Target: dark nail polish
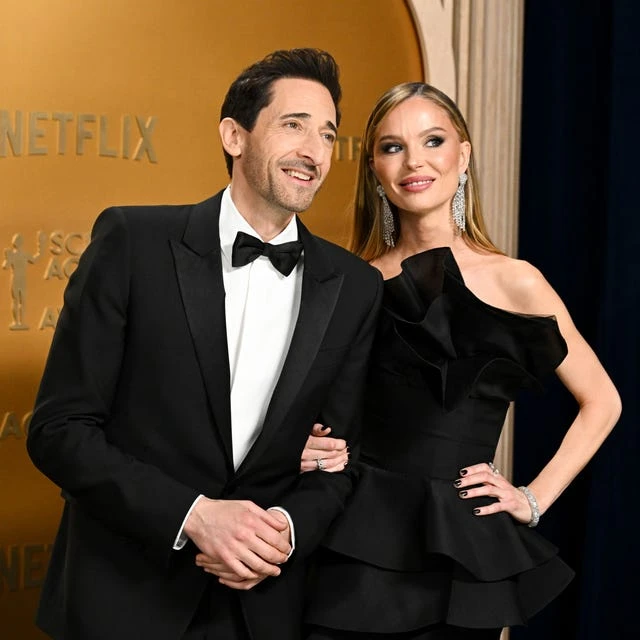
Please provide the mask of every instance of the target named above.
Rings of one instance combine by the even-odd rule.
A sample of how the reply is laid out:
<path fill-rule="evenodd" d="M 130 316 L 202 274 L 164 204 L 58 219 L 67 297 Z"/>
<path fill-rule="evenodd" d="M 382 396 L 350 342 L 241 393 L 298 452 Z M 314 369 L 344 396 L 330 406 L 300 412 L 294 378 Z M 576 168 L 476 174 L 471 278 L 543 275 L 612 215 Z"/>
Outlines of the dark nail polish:
<path fill-rule="evenodd" d="M 465 476 L 467 473 L 468 472 L 467 469 L 461 469 L 460 472 L 459 472 L 461 476 Z"/>
<path fill-rule="evenodd" d="M 473 512 L 475 515 L 479 515 L 480 514 L 480 510 L 479 508 L 475 508 L 473 511 Z"/>
<path fill-rule="evenodd" d="M 466 491 L 461 491 L 460 493 L 459 491 L 459 496 L 462 498 L 466 497 L 468 492 Z"/>
<path fill-rule="evenodd" d="M 454 481 L 454 485 L 455 487 L 459 487 L 461 485 L 462 481 L 463 480 L 457 479 L 459 480 Z"/>

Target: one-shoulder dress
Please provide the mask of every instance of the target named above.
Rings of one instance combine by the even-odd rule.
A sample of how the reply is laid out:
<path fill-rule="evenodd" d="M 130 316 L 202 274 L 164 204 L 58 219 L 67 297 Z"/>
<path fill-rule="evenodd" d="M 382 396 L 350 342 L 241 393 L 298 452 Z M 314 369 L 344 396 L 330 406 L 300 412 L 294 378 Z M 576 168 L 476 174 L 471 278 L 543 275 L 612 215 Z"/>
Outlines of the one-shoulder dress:
<path fill-rule="evenodd" d="M 386 281 L 383 308 L 371 359 L 357 487 L 345 511 L 328 533 L 314 579 L 306 619 L 309 624 L 331 629 L 370 634 L 396 634 L 444 624 L 472 629 L 491 629 L 523 624 L 561 592 L 574 574 L 557 555 L 557 548 L 525 524 L 520 524 L 504 512 L 487 516 L 474 516 L 473 508 L 493 502 L 491 498 L 460 499 L 453 484 L 463 467 L 493 459 L 509 403 L 521 388 L 540 388 L 540 379 L 555 370 L 568 351 L 554 317 L 520 315 L 481 302 L 466 286 L 450 249 L 440 247 L 403 260 L 401 274 Z"/>

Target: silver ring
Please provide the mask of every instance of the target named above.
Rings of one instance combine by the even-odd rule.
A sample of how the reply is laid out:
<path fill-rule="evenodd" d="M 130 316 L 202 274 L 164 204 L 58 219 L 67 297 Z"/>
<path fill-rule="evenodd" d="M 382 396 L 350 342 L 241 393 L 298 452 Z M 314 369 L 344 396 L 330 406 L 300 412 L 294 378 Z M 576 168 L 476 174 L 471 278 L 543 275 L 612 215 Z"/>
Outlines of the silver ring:
<path fill-rule="evenodd" d="M 322 471 L 325 469 L 325 465 L 324 460 L 325 459 L 319 458 L 316 459 L 317 468 L 318 470 Z"/>
<path fill-rule="evenodd" d="M 494 475 L 500 475 L 500 470 L 495 466 L 493 462 L 489 462 L 488 464 L 491 470 Z"/>

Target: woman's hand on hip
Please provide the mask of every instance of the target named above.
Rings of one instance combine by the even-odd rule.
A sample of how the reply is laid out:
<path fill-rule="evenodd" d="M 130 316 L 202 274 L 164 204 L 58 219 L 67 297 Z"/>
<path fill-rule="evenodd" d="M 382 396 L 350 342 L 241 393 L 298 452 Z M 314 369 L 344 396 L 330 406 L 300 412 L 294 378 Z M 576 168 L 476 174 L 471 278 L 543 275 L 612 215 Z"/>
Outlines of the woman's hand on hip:
<path fill-rule="evenodd" d="M 523 523 L 528 523 L 532 517 L 531 508 L 525 495 L 506 479 L 492 463 L 482 463 L 466 467 L 460 470 L 460 477 L 453 483 L 458 492 L 459 497 L 464 500 L 480 497 L 489 497 L 494 498 L 498 501 L 488 505 L 474 508 L 473 513 L 478 516 L 485 516 L 504 511 L 508 513 L 516 520 Z"/>

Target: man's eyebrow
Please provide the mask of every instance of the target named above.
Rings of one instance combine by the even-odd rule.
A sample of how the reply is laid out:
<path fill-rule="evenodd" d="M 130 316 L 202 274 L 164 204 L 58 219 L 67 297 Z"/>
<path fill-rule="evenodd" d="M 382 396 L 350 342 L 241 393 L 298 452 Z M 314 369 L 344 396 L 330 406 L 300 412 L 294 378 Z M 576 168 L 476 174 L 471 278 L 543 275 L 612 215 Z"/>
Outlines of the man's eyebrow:
<path fill-rule="evenodd" d="M 284 120 L 289 118 L 306 119 L 311 119 L 311 114 L 304 112 L 294 112 L 292 113 L 283 114 L 280 118 L 280 120 Z M 326 121 L 326 126 L 332 130 L 333 132 L 337 134 L 337 128 L 335 124 L 329 120 Z"/>
<path fill-rule="evenodd" d="M 292 113 L 287 113 L 280 116 L 280 119 L 283 120 L 290 118 L 304 119 L 308 119 L 312 116 L 308 113 L 304 112 L 294 112 Z"/>
<path fill-rule="evenodd" d="M 327 122 L 326 120 L 326 126 L 332 130 L 333 132 L 337 134 L 337 128 L 334 123 L 328 120 Z"/>

